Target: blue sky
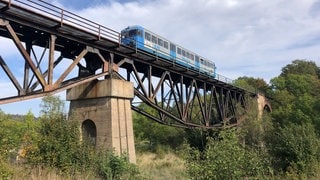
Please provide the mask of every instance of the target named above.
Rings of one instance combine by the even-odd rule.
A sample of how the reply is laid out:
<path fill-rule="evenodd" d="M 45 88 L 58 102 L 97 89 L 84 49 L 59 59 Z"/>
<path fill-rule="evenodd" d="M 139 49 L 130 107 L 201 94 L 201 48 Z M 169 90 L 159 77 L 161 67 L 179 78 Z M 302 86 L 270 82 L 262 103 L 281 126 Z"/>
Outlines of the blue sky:
<path fill-rule="evenodd" d="M 216 64 L 218 73 L 234 79 L 241 76 L 246 76 L 265 79 L 268 83 L 271 78 L 278 76 L 284 66 L 296 59 L 303 59 L 315 61 L 320 67 L 320 0 L 271 0 L 267 1 L 257 0 L 173 0 L 142 0 L 138 1 L 128 0 L 121 1 L 111 0 L 49 0 L 48 2 L 120 32 L 125 26 L 139 24 L 152 31 L 203 56 L 213 60 Z M 37 114 L 39 100 L 34 100 L 23 103 L 4 105 L 0 105 L 1 109 L 7 112 L 25 113 L 31 108 L 33 113 Z M 6 40 L 0 39 L 0 56 L 13 57 L 15 51 L 3 50 L 8 47 L 3 44 Z M 6 80 L 0 78 L 0 88 L 7 87 Z M 60 93 L 61 97 L 64 98 L 64 93 Z"/>

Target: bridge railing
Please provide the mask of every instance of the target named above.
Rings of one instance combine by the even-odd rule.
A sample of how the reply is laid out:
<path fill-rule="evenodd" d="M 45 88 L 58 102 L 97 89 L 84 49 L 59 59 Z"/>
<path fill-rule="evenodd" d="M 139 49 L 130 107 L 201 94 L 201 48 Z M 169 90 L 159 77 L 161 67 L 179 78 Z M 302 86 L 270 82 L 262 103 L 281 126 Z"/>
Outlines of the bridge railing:
<path fill-rule="evenodd" d="M 70 12 L 41 0 L 1 0 L 1 1 L 7 2 L 9 7 L 13 4 L 16 5 L 23 7 L 26 7 L 31 10 L 44 15 L 59 22 L 61 27 L 64 25 L 72 26 L 76 28 L 81 29 L 97 37 L 98 41 L 102 38 L 104 38 L 120 43 L 120 33 L 116 31 L 106 27 L 87 19 Z"/>

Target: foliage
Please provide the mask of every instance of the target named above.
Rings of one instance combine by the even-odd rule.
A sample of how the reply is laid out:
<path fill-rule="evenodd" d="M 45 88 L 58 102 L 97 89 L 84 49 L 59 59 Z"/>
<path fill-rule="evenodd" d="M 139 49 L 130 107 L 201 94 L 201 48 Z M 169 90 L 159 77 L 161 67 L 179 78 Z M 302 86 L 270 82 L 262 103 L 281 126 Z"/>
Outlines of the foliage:
<path fill-rule="evenodd" d="M 236 129 L 225 129 L 219 132 L 219 136 L 215 139 L 211 138 L 209 139 L 205 150 L 202 152 L 194 148 L 189 149 L 189 152 L 186 157 L 187 161 L 187 171 L 192 179 L 238 179 L 240 178 L 256 176 L 265 172 L 263 161 L 261 161 L 259 154 L 256 154 L 256 152 L 246 148 L 243 144 L 239 143 L 238 133 Z"/>
<path fill-rule="evenodd" d="M 26 126 L 25 128 L 23 121 L 14 120 L 10 119 L 10 116 L 5 114 L 5 113 L 0 110 L 0 152 L 4 157 L 8 157 L 9 154 L 10 156 L 10 151 L 16 151 L 19 146 L 20 143 L 23 135 L 26 130 Z"/>
<path fill-rule="evenodd" d="M 116 156 L 111 152 L 105 152 L 105 150 L 98 150 L 91 145 L 79 141 L 79 124 L 74 121 L 67 120 L 60 110 L 63 109 L 55 106 L 64 106 L 60 103 L 55 102 L 62 102 L 56 99 L 57 97 L 51 97 L 46 99 L 41 105 L 46 108 L 43 115 L 40 119 L 40 125 L 37 130 L 38 134 L 36 139 L 33 139 L 32 146 L 27 152 L 27 163 L 36 166 L 42 166 L 57 169 L 62 173 L 71 175 L 77 172 L 89 172 L 96 171 L 101 176 L 106 178 L 111 177 L 118 179 L 124 175 L 130 175 L 134 176 L 139 173 L 135 168 L 135 166 L 130 164 L 125 156 Z"/>
<path fill-rule="evenodd" d="M 134 113 L 133 116 L 133 121 L 134 133 L 136 140 L 136 144 L 140 144 L 145 141 L 149 142 L 148 143 L 148 147 L 147 149 L 155 151 L 156 150 L 162 146 L 166 146 L 170 148 L 175 149 L 184 143 L 184 136 L 185 134 L 183 129 L 165 125 L 155 122 L 140 114 Z M 148 106 L 144 104 L 140 104 L 140 108 L 143 108 L 145 112 L 146 111 L 151 114 L 156 114 L 155 110 Z"/>
<path fill-rule="evenodd" d="M 319 134 L 320 120 L 319 116 L 320 112 L 319 104 L 320 100 L 320 77 L 319 75 L 320 69 L 314 62 L 299 60 L 295 60 L 290 64 L 282 68 L 282 72 L 279 77 L 272 79 L 271 83 L 273 91 L 273 109 L 272 116 L 274 129 L 269 131 L 267 142 L 268 149 L 272 157 L 273 166 L 275 170 L 278 170 L 278 173 L 287 172 L 295 172 L 309 177 L 319 169 L 317 167 L 320 161 L 318 153 L 319 152 L 320 144 Z"/>
<path fill-rule="evenodd" d="M 320 162 L 320 157 L 319 153 L 320 147 L 320 140 L 318 137 L 312 124 L 308 123 L 305 123 L 301 125 L 291 123 L 283 127 L 275 128 L 273 132 L 269 138 L 268 138 L 270 145 L 269 144 L 271 154 L 273 158 L 273 164 L 276 169 L 281 169 L 285 171 L 292 169 L 301 174 L 302 173 L 309 175 L 309 176 L 316 172 L 315 165 Z"/>
<path fill-rule="evenodd" d="M 320 68 L 314 64 L 316 63 L 297 60 L 283 68 L 283 71 L 280 76 L 275 78 L 271 80 L 272 86 L 274 90 L 273 97 L 275 101 L 272 103 L 274 108 L 273 117 L 276 122 L 281 126 L 285 125 L 292 122 L 297 124 L 310 123 L 314 124 L 318 130 L 320 126 L 319 116 L 320 112 L 319 106 L 320 98 L 320 79 L 318 75 Z M 320 131 L 317 132 L 320 134 Z"/>
<path fill-rule="evenodd" d="M 307 75 L 315 76 L 319 78 L 320 78 L 320 70 L 317 66 L 315 62 L 303 60 L 295 60 L 290 64 L 282 68 L 282 72 L 280 76 L 283 77 L 284 77 L 290 74 Z"/>
<path fill-rule="evenodd" d="M 136 165 L 130 164 L 126 155 L 118 156 L 114 155 L 114 154 L 109 152 L 103 153 L 99 152 L 102 153 L 99 155 L 100 159 L 99 164 L 99 173 L 103 178 L 108 179 L 122 179 L 120 178 L 128 179 L 129 177 L 133 178 L 135 177 L 139 177 L 140 172 L 139 171 Z"/>
<path fill-rule="evenodd" d="M 268 94 L 270 92 L 270 88 L 268 84 L 263 79 L 259 78 L 248 77 L 244 76 L 245 77 L 240 77 L 235 80 L 234 85 L 242 88 L 252 92 L 257 92 L 265 94 Z"/>
<path fill-rule="evenodd" d="M 64 113 L 64 102 L 57 96 L 47 96 L 43 98 L 40 104 L 41 111 L 40 112 L 43 117 L 47 117 L 60 116 Z"/>
<path fill-rule="evenodd" d="M 10 116 L 6 114 L 1 110 L 0 111 L 0 177 L 1 179 L 5 179 L 11 177 L 13 174 L 13 170 L 9 163 L 11 160 L 15 160 L 16 159 L 16 155 L 19 149 L 19 147 L 22 141 L 23 134 L 24 134 L 26 130 L 26 126 L 25 126 L 23 121 L 17 120 L 12 120 Z"/>

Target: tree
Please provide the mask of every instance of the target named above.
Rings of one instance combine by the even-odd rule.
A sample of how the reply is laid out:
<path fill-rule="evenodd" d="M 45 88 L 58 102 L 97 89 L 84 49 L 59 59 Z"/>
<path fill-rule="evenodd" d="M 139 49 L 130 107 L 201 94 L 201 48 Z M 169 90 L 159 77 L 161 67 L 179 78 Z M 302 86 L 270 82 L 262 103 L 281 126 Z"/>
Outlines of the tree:
<path fill-rule="evenodd" d="M 143 141 L 147 141 L 151 150 L 156 150 L 160 146 L 166 146 L 171 148 L 174 149 L 180 146 L 184 141 L 184 131 L 183 129 L 165 125 L 163 125 L 159 123 L 147 118 L 147 117 L 137 113 L 133 113 L 133 124 L 135 137 L 136 137 L 138 141 L 143 142 Z M 156 110 L 155 110 L 148 106 L 144 104 L 141 104 L 139 108 L 141 108 L 145 111 L 151 114 L 155 115 L 157 114 Z M 139 144 L 139 142 L 136 143 Z"/>
<path fill-rule="evenodd" d="M 235 80 L 234 85 L 250 91 L 255 92 L 257 91 L 261 93 L 269 93 L 270 89 L 270 87 L 263 79 L 259 78 L 248 77 L 244 76 L 245 77 L 240 77 Z"/>
<path fill-rule="evenodd" d="M 311 61 L 301 60 L 294 60 L 292 63 L 282 68 L 282 72 L 280 76 L 283 77 L 284 77 L 290 74 L 307 75 L 315 76 L 319 78 L 320 78 L 320 71 L 319 67 L 317 67 L 316 63 Z"/>
<path fill-rule="evenodd" d="M 301 125 L 291 123 L 283 127 L 279 127 L 274 129 L 270 135 L 268 139 L 269 146 L 270 152 L 273 158 L 274 169 L 278 170 L 289 171 L 287 170 L 292 169 L 300 173 L 304 173 L 310 176 L 318 170 L 317 168 L 320 158 L 319 152 L 320 148 L 320 141 L 312 124 L 308 123 L 305 123 Z"/>
<path fill-rule="evenodd" d="M 315 63 L 305 61 L 297 60 L 283 68 L 280 76 L 272 79 L 271 82 L 273 90 L 273 116 L 276 121 L 282 125 L 291 122 L 300 123 L 307 122 L 312 123 L 320 127 L 319 116 L 320 111 L 317 105 L 320 99 L 320 79 L 318 75 L 320 68 L 315 65 Z"/>
<path fill-rule="evenodd" d="M 319 77 L 320 68 L 313 62 L 300 60 L 296 60 L 282 69 L 282 73 L 278 77 L 271 79 L 271 84 L 273 91 L 273 101 L 272 103 L 273 107 L 272 118 L 274 127 L 268 134 L 267 143 L 267 147 L 272 157 L 273 166 L 275 170 L 281 173 L 284 172 L 293 171 L 299 174 L 305 174 L 309 176 L 317 172 L 317 167 L 320 161 L 319 155 L 318 154 L 320 146 L 319 136 L 320 120 L 319 116 L 320 112 L 319 106 L 320 98 L 320 75 Z"/>
<path fill-rule="evenodd" d="M 64 105 L 65 105 L 63 101 L 57 96 L 47 96 L 43 98 L 42 99 L 40 106 L 41 110 L 40 112 L 42 116 L 49 116 L 51 117 L 56 115 L 60 116 L 64 114 Z"/>

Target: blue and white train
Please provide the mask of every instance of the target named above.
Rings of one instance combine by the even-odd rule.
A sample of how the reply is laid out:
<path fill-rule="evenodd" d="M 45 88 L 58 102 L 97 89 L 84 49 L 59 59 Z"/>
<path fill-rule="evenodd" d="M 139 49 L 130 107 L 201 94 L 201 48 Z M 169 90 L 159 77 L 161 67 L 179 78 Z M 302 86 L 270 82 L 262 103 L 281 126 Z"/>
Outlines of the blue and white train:
<path fill-rule="evenodd" d="M 121 31 L 121 43 L 130 46 L 134 47 L 140 50 L 142 50 L 160 57 L 170 61 L 174 61 L 176 63 L 189 68 L 193 69 L 210 76 L 214 78 L 216 77 L 216 69 L 215 64 L 211 61 L 204 58 L 180 46 L 175 44 L 168 40 L 140 26 L 130 26 Z"/>

